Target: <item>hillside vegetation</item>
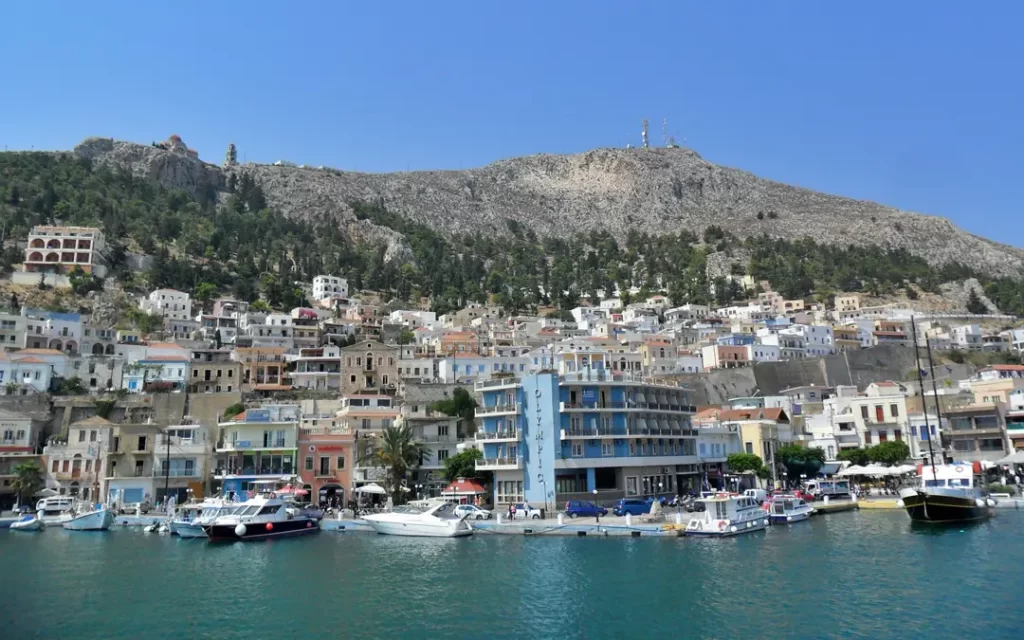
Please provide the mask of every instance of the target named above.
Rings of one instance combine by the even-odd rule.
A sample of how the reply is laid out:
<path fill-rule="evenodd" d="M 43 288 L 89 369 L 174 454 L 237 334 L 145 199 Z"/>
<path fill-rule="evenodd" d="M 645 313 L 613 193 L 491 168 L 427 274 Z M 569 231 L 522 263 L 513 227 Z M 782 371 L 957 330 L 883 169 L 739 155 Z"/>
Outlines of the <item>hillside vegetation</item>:
<path fill-rule="evenodd" d="M 892 293 L 909 285 L 936 293 L 942 283 L 977 276 L 990 299 L 1004 312 L 1024 315 L 1024 280 L 1017 276 L 992 277 L 960 262 L 933 263 L 905 248 L 873 245 L 833 246 L 806 239 L 786 240 L 763 234 L 741 238 L 717 225 L 656 235 L 632 229 L 621 238 L 606 230 L 545 236 L 511 218 L 501 220 L 501 232 L 441 230 L 389 209 L 381 200 L 353 200 L 346 204 L 355 221 L 345 228 L 327 215 L 287 216 L 270 203 L 264 190 L 245 168 L 227 173 L 222 185 L 205 182 L 194 188 L 166 188 L 161 182 L 78 154 L 0 153 L 0 210 L 9 238 L 24 238 L 31 225 L 53 223 L 98 225 L 108 236 L 111 273 L 128 286 L 146 287 L 166 286 L 193 292 L 202 302 L 218 290 L 251 301 L 263 298 L 272 306 L 286 308 L 304 302 L 296 283 L 308 283 L 317 273 L 347 276 L 352 287 L 377 290 L 404 301 L 430 295 L 438 312 L 474 301 L 494 300 L 511 312 L 551 303 L 567 310 L 602 291 L 640 287 L 642 295 L 663 291 L 676 303 L 726 303 L 746 297 L 736 284 L 708 280 L 708 255 L 733 256 L 732 271 L 767 280 L 788 298 L 827 297 L 836 292 Z M 131 273 L 126 264 L 131 251 L 153 255 L 153 267 L 146 273 Z M 3 269 L 10 270 L 23 258 L 17 249 L 9 247 L 3 252 Z M 405 244 L 405 251 L 394 253 L 394 238 Z M 383 234 L 360 232 L 370 227 Z"/>

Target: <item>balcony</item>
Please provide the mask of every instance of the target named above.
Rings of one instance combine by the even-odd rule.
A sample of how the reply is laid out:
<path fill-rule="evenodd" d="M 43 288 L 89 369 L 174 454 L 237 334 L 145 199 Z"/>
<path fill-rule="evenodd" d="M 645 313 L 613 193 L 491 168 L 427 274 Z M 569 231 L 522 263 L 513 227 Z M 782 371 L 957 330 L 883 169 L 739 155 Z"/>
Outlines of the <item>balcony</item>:
<path fill-rule="evenodd" d="M 475 382 L 475 389 L 484 389 L 498 387 L 516 387 L 519 383 L 518 379 L 514 377 L 499 377 Z"/>
<path fill-rule="evenodd" d="M 625 437 L 623 433 L 616 434 L 611 427 L 594 427 L 590 428 L 578 427 L 580 428 L 560 429 L 560 439 L 564 440 L 575 438 L 606 438 Z"/>
<path fill-rule="evenodd" d="M 195 468 L 175 469 L 170 469 L 169 473 L 165 470 L 154 470 L 153 477 L 161 478 L 165 477 L 178 478 L 195 478 L 201 475 L 198 468 L 194 467 Z"/>
<path fill-rule="evenodd" d="M 475 411 L 475 416 L 504 415 L 513 415 L 521 413 L 522 407 L 521 403 L 515 403 L 513 404 L 499 404 L 491 406 L 478 406 Z"/>
<path fill-rule="evenodd" d="M 481 441 L 496 442 L 501 441 L 512 442 L 519 441 L 521 437 L 519 430 L 511 429 L 513 430 L 501 430 L 492 432 L 476 431 L 476 440 Z"/>
<path fill-rule="evenodd" d="M 564 412 L 569 411 L 657 411 L 672 412 L 695 413 L 697 408 L 691 405 L 671 403 L 639 402 L 629 401 L 627 402 L 578 402 L 574 403 L 566 402 L 560 402 L 560 410 Z"/>
<path fill-rule="evenodd" d="M 217 451 L 223 452 L 246 451 L 272 449 L 294 449 L 296 445 L 288 443 L 285 439 L 276 439 L 268 442 L 260 441 L 239 440 L 233 441 L 222 441 L 217 443 Z"/>
<path fill-rule="evenodd" d="M 280 477 L 293 475 L 295 472 L 290 466 L 286 467 L 278 467 L 268 466 L 266 467 L 239 467 L 219 468 L 214 470 L 214 477 L 217 479 L 222 479 L 227 476 L 244 476 L 251 477 L 255 476 Z"/>
<path fill-rule="evenodd" d="M 488 470 L 492 471 L 509 470 L 514 470 L 523 469 L 523 463 L 521 458 L 485 458 L 477 460 L 475 465 L 477 470 L 482 471 Z"/>

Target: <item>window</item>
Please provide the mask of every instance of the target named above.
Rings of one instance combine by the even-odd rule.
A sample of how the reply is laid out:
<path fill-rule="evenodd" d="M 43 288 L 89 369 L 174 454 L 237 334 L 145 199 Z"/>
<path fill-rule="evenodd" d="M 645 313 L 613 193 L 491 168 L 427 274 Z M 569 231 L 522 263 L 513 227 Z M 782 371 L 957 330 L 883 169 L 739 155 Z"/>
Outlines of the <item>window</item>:
<path fill-rule="evenodd" d="M 601 450 L 602 456 L 606 457 L 610 457 L 614 455 L 612 443 L 603 442 L 601 445 Z"/>
<path fill-rule="evenodd" d="M 449 434 L 449 427 L 446 425 L 442 425 L 437 428 L 439 437 L 440 436 L 448 436 Z"/>
<path fill-rule="evenodd" d="M 897 428 L 894 432 L 894 436 L 895 440 L 900 441 L 902 440 L 902 430 L 898 429 Z"/>
<path fill-rule="evenodd" d="M 94 443 L 97 439 L 97 433 L 95 430 L 91 430 L 89 434 L 89 441 Z"/>
<path fill-rule="evenodd" d="M 57 473 L 58 471 L 59 462 L 58 460 L 54 460 L 52 461 L 51 472 L 53 473 Z"/>
<path fill-rule="evenodd" d="M 573 443 L 571 447 L 571 453 L 573 457 L 583 457 L 583 447 L 582 443 Z"/>
<path fill-rule="evenodd" d="M 861 414 L 863 421 L 867 421 L 869 417 L 869 411 L 867 406 L 863 405 L 862 407 L 861 405 Z"/>
<path fill-rule="evenodd" d="M 753 443 L 751 442 L 746 442 L 745 445 L 745 452 L 749 454 L 753 454 Z"/>
<path fill-rule="evenodd" d="M 305 470 L 308 471 L 312 471 L 313 467 L 314 461 L 312 456 L 307 456 L 305 459 Z"/>
<path fill-rule="evenodd" d="M 338 456 L 336 459 L 336 469 L 339 470 L 343 470 L 345 467 L 345 457 L 343 456 Z"/>
<path fill-rule="evenodd" d="M 327 456 L 321 456 L 319 460 L 319 471 L 318 475 L 325 476 L 330 475 L 330 458 Z"/>
<path fill-rule="evenodd" d="M 86 434 L 85 430 L 79 430 L 78 435 L 78 442 L 84 442 Z"/>
<path fill-rule="evenodd" d="M 147 436 L 138 436 L 137 443 L 137 451 L 145 451 L 147 442 Z"/>
<path fill-rule="evenodd" d="M 865 444 L 869 445 L 872 444 L 872 435 L 870 431 L 865 431 Z"/>
<path fill-rule="evenodd" d="M 915 425 L 911 425 L 910 429 L 912 437 L 917 437 L 917 428 Z"/>
<path fill-rule="evenodd" d="M 449 452 L 447 449 L 437 450 L 437 461 L 442 462 L 449 458 Z"/>
<path fill-rule="evenodd" d="M 891 417 L 899 417 L 898 405 L 896 404 L 890 404 L 890 413 Z"/>

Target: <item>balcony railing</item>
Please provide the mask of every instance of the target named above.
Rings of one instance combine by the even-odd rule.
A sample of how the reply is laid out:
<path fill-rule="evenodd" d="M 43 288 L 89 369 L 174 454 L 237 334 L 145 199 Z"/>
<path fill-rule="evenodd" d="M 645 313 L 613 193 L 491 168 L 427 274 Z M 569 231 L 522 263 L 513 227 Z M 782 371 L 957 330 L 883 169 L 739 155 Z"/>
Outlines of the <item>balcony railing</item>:
<path fill-rule="evenodd" d="M 153 476 L 156 477 L 199 477 L 199 473 L 198 468 L 194 468 L 190 469 L 187 468 L 183 469 L 170 469 L 170 471 L 163 469 L 154 471 Z"/>
<path fill-rule="evenodd" d="M 521 458 L 485 458 L 476 460 L 476 468 L 479 470 L 494 469 L 521 469 L 523 465 Z"/>
<path fill-rule="evenodd" d="M 477 416 L 498 414 L 507 413 L 520 413 L 522 409 L 521 403 L 515 403 L 513 404 L 500 404 L 489 406 L 481 406 L 477 407 L 475 413 Z"/>
<path fill-rule="evenodd" d="M 509 429 L 491 432 L 477 431 L 476 436 L 477 441 L 496 440 L 519 440 L 519 430 Z"/>
<path fill-rule="evenodd" d="M 290 467 L 231 467 L 227 468 L 219 468 L 214 471 L 214 475 L 218 476 L 229 475 L 254 476 L 257 475 L 290 475 L 294 473 L 293 469 Z"/>
<path fill-rule="evenodd" d="M 572 410 L 595 411 L 606 410 L 640 410 L 681 412 L 696 413 L 696 407 L 692 405 L 669 403 L 641 402 L 628 401 L 624 402 L 578 402 L 574 403 L 566 402 L 559 403 L 561 411 Z M 476 413 L 479 415 L 479 408 Z"/>
<path fill-rule="evenodd" d="M 624 434 L 615 434 L 612 427 L 594 427 L 590 428 L 582 427 L 576 427 L 578 428 L 561 429 L 561 439 L 577 437 L 616 437 L 614 436 L 624 437 Z"/>

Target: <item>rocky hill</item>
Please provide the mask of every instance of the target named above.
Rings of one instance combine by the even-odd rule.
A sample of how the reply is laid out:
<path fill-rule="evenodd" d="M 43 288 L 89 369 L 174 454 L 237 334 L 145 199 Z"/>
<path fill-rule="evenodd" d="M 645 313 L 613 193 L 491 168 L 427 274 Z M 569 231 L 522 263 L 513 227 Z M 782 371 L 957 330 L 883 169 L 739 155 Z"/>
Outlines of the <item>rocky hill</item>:
<path fill-rule="evenodd" d="M 599 149 L 576 155 L 540 155 L 503 160 L 472 170 L 371 174 L 324 169 L 248 164 L 218 168 L 180 150 L 90 138 L 74 151 L 97 162 L 123 167 L 169 187 L 184 188 L 193 193 L 220 188 L 231 173 L 246 172 L 261 186 L 270 204 L 292 217 L 333 220 L 348 228 L 355 219 L 348 203 L 355 201 L 381 202 L 390 210 L 445 232 L 480 231 L 497 234 L 508 234 L 510 219 L 542 236 L 560 236 L 588 229 L 603 229 L 621 237 L 633 229 L 658 234 L 685 229 L 698 232 L 713 224 L 738 236 L 766 234 L 792 239 L 807 236 L 821 243 L 843 245 L 858 244 L 905 248 L 937 265 L 957 261 L 993 275 L 1018 275 L 1024 267 L 1024 250 L 974 236 L 943 218 L 899 210 L 874 203 L 824 194 L 760 178 L 745 171 L 714 165 L 688 149 Z"/>

